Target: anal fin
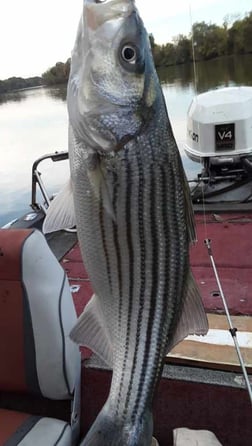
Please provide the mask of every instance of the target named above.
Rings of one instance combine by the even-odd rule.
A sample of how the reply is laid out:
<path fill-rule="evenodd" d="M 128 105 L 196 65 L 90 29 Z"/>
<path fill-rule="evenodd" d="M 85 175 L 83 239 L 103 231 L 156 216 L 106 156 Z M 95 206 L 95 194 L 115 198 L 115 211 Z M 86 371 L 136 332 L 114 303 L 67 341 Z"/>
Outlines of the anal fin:
<path fill-rule="evenodd" d="M 182 341 L 189 335 L 206 335 L 208 331 L 208 321 L 199 290 L 191 271 L 189 271 L 187 281 L 187 292 L 178 323 L 173 337 L 169 343 L 167 353 L 177 344 Z"/>
<path fill-rule="evenodd" d="M 107 332 L 102 310 L 100 306 L 99 300 L 96 295 L 93 295 L 91 299 L 86 306 L 83 312 L 78 319 L 76 324 L 70 332 L 70 338 L 76 343 L 83 346 L 83 345 L 91 349 L 95 353 L 112 368 L 113 364 L 113 349 L 111 340 L 108 331 Z"/>

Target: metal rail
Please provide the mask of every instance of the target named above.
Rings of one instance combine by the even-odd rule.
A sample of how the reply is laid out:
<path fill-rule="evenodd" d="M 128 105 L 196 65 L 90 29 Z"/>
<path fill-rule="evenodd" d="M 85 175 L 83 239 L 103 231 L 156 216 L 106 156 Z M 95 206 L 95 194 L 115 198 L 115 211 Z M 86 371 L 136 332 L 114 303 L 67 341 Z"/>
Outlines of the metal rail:
<path fill-rule="evenodd" d="M 229 331 L 233 339 L 237 354 L 241 367 L 245 381 L 249 396 L 251 404 L 252 406 L 252 390 L 248 375 L 243 358 L 241 352 L 239 344 L 236 335 L 238 330 L 233 325 L 231 317 L 229 311 L 227 303 L 222 287 L 214 259 L 211 246 L 211 239 L 205 239 L 204 243 L 206 245 L 211 262 L 214 272 L 217 283 L 222 300 L 229 326 Z"/>
<path fill-rule="evenodd" d="M 33 210 L 37 210 L 41 209 L 45 210 L 45 208 L 49 206 L 51 200 L 43 183 L 41 176 L 41 174 L 38 169 L 39 164 L 46 159 L 50 159 L 54 162 L 62 161 L 63 160 L 68 160 L 69 156 L 67 151 L 56 151 L 56 152 L 45 155 L 39 158 L 33 163 L 32 170 L 32 187 L 31 206 Z M 39 188 L 44 199 L 45 203 L 44 205 L 37 202 L 37 188 Z"/>

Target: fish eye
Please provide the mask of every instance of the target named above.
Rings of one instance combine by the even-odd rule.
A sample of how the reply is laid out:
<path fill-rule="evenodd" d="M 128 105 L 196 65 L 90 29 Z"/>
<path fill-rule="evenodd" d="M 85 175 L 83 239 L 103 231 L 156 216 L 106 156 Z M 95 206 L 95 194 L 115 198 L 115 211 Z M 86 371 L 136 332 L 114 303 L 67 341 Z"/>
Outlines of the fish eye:
<path fill-rule="evenodd" d="M 133 64 L 136 62 L 137 58 L 137 51 L 135 47 L 131 45 L 126 45 L 122 48 L 121 52 L 122 58 L 125 62 L 131 63 L 129 64 Z"/>
<path fill-rule="evenodd" d="M 108 0 L 95 0 L 96 3 L 104 3 Z"/>

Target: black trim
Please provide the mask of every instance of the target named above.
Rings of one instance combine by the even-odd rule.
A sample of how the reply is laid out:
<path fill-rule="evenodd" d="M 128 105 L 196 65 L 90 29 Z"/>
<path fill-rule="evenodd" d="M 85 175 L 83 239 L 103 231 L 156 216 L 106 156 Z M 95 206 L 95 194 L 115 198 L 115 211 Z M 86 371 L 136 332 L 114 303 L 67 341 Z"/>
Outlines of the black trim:
<path fill-rule="evenodd" d="M 36 353 L 34 335 L 31 313 L 27 290 L 24 282 L 23 275 L 23 261 L 22 263 L 24 245 L 27 240 L 35 231 L 34 229 L 29 231 L 29 233 L 23 241 L 20 251 L 20 264 L 21 280 L 23 303 L 23 322 L 24 344 L 25 371 L 26 379 L 26 383 L 27 387 L 33 394 L 41 396 L 42 395 L 39 383 L 37 371 L 36 358 Z"/>
<path fill-rule="evenodd" d="M 3 445 L 4 446 L 17 446 L 24 438 L 33 428 L 38 422 L 42 417 L 38 416 L 31 416 L 23 422 L 12 435 Z"/>
<path fill-rule="evenodd" d="M 39 383 L 37 371 L 36 356 L 36 351 L 35 344 L 33 327 L 31 314 L 29 301 L 26 288 L 22 281 L 23 297 L 23 321 L 24 343 L 25 371 L 26 379 L 26 384 L 29 390 L 33 394 L 42 396 L 42 394 Z"/>
<path fill-rule="evenodd" d="M 70 389 L 70 385 L 68 379 L 66 367 L 66 349 L 65 336 L 62 318 L 62 310 L 61 312 L 62 300 L 63 292 L 66 280 L 66 273 L 64 273 L 64 275 L 59 298 L 59 308 L 58 306 L 59 313 L 59 317 L 60 325 L 62 340 L 62 356 L 63 370 L 63 374 L 65 381 L 66 386 L 69 396 L 73 396 Z"/>
<path fill-rule="evenodd" d="M 60 441 L 63 437 L 67 428 L 69 425 L 70 424 L 66 423 L 58 439 L 54 445 L 52 446 L 56 446 L 58 445 Z"/>

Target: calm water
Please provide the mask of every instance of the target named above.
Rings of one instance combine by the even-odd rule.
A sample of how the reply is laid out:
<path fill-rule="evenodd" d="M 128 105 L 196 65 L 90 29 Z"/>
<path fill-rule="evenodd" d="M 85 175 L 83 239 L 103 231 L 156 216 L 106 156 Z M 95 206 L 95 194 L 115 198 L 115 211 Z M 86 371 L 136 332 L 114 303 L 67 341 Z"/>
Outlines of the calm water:
<path fill-rule="evenodd" d="M 67 134 L 68 122 L 66 104 L 66 88 L 43 88 L 24 91 L 9 95 L 4 98 L 0 96 L 0 142 L 1 146 L 0 159 L 0 227 L 9 221 L 29 210 L 31 190 L 31 170 L 33 162 L 42 155 L 59 150 L 67 150 Z M 192 65 L 184 65 L 160 70 L 159 73 L 173 130 L 181 151 L 184 164 L 188 177 L 192 178 L 200 170 L 200 166 L 189 161 L 183 153 L 183 143 L 186 133 L 186 114 L 191 101 L 195 93 Z M 203 92 L 210 89 L 236 85 L 252 85 L 252 55 L 237 58 L 233 57 L 197 64 L 198 84 L 198 92 Z M 50 193 L 57 191 L 69 178 L 68 161 L 55 164 L 46 160 L 41 166 L 42 177 Z"/>

